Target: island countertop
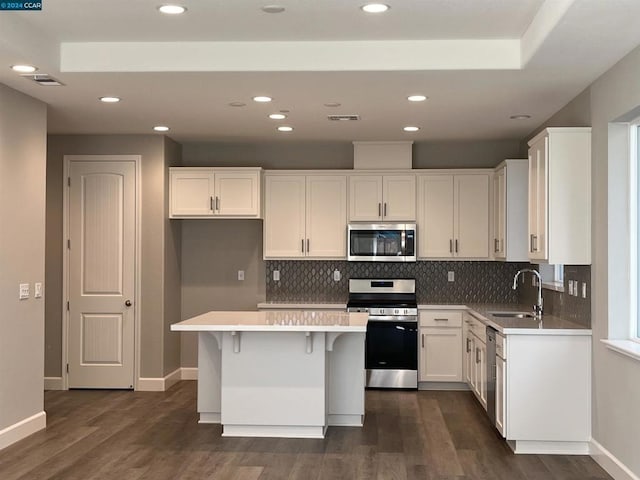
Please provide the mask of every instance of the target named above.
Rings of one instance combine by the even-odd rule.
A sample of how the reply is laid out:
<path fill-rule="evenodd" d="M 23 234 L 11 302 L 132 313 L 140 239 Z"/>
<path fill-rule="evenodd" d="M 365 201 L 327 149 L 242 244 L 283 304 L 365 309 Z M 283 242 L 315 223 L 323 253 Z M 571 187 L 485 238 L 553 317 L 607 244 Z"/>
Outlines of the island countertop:
<path fill-rule="evenodd" d="M 214 332 L 231 331 L 258 331 L 265 332 L 284 331 L 323 332 L 365 332 L 369 314 L 365 313 L 346 312 L 325 310 L 316 311 L 312 310 L 271 310 L 269 311 L 211 311 L 171 325 L 171 331 L 210 331 Z"/>

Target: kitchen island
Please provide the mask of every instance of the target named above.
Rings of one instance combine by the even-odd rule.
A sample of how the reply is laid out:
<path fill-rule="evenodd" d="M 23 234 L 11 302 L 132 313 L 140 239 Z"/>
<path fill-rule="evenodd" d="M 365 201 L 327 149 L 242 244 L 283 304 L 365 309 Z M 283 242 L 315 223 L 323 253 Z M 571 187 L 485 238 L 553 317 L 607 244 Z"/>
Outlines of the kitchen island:
<path fill-rule="evenodd" d="M 365 384 L 364 351 L 367 314 L 330 311 L 290 311 L 234 312 L 213 311 L 173 324 L 170 330 L 198 332 L 198 410 L 201 423 L 222 423 L 224 436 L 314 438 L 323 438 L 328 425 L 362 426 L 364 419 L 364 390 Z"/>

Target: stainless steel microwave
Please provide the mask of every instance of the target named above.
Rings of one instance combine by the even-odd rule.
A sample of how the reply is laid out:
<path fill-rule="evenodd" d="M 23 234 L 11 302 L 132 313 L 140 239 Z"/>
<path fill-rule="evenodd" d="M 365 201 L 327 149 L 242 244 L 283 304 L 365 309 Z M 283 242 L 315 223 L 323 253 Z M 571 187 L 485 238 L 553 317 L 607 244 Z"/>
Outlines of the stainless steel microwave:
<path fill-rule="evenodd" d="M 416 262 L 416 223 L 406 223 L 396 224 L 384 223 L 350 223 L 348 227 L 347 245 L 348 261 L 398 262 Z"/>

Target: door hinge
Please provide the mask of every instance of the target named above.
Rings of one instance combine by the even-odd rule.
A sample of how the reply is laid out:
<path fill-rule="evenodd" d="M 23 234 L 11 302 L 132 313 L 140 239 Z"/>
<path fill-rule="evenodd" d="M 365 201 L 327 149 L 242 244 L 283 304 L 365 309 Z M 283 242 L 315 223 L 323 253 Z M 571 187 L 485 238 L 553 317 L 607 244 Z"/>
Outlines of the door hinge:
<path fill-rule="evenodd" d="M 69 371 L 69 365 L 67 362 L 66 367 L 66 372 L 68 375 Z"/>
<path fill-rule="evenodd" d="M 70 188 L 71 185 L 71 181 L 70 177 L 68 177 L 67 181 L 68 179 L 67 183 Z"/>
<path fill-rule="evenodd" d="M 67 248 L 70 249 L 71 247 L 70 239 L 68 239 L 67 242 Z"/>
<path fill-rule="evenodd" d="M 70 303 L 68 300 L 66 306 L 67 311 L 71 310 L 70 309 Z"/>

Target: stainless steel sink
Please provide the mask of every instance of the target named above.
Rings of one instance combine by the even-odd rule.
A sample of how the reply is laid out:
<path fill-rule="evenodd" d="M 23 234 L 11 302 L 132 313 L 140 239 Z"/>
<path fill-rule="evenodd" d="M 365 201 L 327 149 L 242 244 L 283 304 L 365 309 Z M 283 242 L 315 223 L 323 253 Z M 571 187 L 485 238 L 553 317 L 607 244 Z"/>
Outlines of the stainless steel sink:
<path fill-rule="evenodd" d="M 496 317 L 503 318 L 534 318 L 534 314 L 529 312 L 520 312 L 501 311 L 489 312 L 488 313 Z"/>

